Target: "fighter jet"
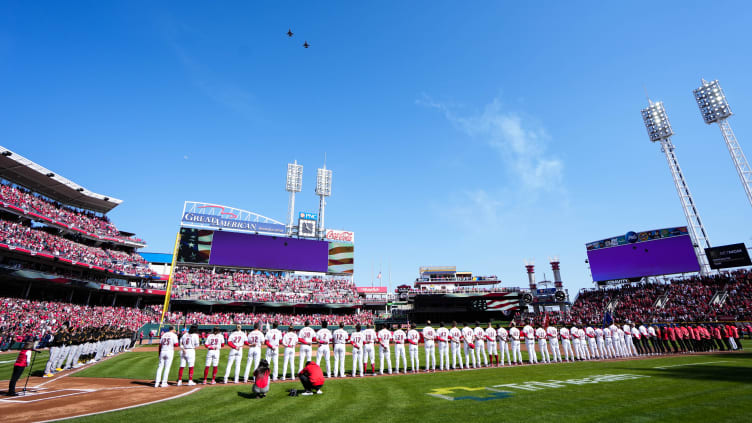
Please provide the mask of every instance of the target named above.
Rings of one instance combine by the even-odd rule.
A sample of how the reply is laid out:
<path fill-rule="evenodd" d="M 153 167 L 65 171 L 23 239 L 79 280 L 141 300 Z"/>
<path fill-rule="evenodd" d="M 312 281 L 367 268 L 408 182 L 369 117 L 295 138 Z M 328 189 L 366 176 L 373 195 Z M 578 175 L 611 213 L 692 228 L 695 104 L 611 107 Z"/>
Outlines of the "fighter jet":
<path fill-rule="evenodd" d="M 308 47 L 309 49 L 310 45 L 306 40 L 303 45 L 303 47 L 307 49 Z"/>
<path fill-rule="evenodd" d="M 288 37 L 291 37 L 295 34 L 290 30 L 292 29 L 288 29 L 288 32 L 287 33 Z"/>

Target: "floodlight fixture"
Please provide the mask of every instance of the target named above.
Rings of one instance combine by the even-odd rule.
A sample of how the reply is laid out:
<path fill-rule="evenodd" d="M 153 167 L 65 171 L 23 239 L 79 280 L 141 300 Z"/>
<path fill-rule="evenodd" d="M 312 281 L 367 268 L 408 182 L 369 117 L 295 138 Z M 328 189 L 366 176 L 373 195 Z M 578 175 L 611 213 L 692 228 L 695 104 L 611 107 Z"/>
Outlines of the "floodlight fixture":
<path fill-rule="evenodd" d="M 704 249 L 710 247 L 709 241 L 687 183 L 679 164 L 671 138 L 673 132 L 662 102 L 653 102 L 648 99 L 649 106 L 641 111 L 644 123 L 647 129 L 649 138 L 653 142 L 660 142 L 662 151 L 665 155 L 688 225 L 688 229 L 700 269 L 700 274 L 705 275 L 709 273 L 710 269 Z"/>
<path fill-rule="evenodd" d="M 721 131 L 723 137 L 728 149 L 737 172 L 739 176 L 749 202 L 752 206 L 752 170 L 740 145 L 727 119 L 733 114 L 731 110 L 725 95 L 718 81 L 707 82 L 702 78 L 702 86 L 692 91 L 693 92 L 705 124 L 717 123 Z"/>
<path fill-rule="evenodd" d="M 703 79 L 702 86 L 692 91 L 699 108 L 704 121 L 707 124 L 716 123 L 729 117 L 733 114 L 730 108 L 725 95 L 719 84 L 718 80 L 708 82 Z"/>
<path fill-rule="evenodd" d="M 673 135 L 673 131 L 669 121 L 662 102 L 655 102 L 649 101 L 649 106 L 641 111 L 644 123 L 651 141 L 654 142 L 669 138 Z"/>

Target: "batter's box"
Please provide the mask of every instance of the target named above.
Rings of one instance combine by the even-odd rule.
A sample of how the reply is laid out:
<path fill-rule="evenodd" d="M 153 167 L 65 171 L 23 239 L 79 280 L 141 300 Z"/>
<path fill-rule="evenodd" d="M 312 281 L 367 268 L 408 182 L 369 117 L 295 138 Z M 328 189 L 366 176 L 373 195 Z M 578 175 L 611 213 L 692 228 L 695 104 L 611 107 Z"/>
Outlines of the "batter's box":
<path fill-rule="evenodd" d="M 64 397 L 78 395 L 96 391 L 95 389 L 72 389 L 46 390 L 42 388 L 38 390 L 27 390 L 24 396 L 24 392 L 19 392 L 19 396 L 15 397 L 7 398 L 2 399 L 2 402 L 9 403 L 9 402 L 16 403 L 29 403 Z"/>

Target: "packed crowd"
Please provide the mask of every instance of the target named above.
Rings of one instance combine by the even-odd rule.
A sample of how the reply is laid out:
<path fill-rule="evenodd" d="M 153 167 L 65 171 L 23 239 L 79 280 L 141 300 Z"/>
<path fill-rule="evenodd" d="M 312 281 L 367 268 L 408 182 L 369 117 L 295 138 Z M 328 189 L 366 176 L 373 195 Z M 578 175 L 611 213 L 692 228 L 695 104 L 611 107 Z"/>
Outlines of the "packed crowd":
<path fill-rule="evenodd" d="M 323 320 L 333 324 L 343 323 L 347 325 L 353 325 L 357 323 L 368 324 L 373 323 L 375 316 L 371 311 L 362 311 L 358 314 L 295 314 L 297 315 L 278 313 L 216 313 L 208 314 L 197 312 L 184 313 L 180 312 L 170 312 L 166 314 L 165 321 L 175 324 L 200 325 L 228 325 L 233 324 L 252 325 L 256 323 L 264 324 L 276 321 L 283 326 L 301 326 L 307 321 L 314 325 L 319 325 Z M 161 306 L 152 306 L 152 310 L 156 313 L 161 313 Z"/>
<path fill-rule="evenodd" d="M 209 268 L 189 267 L 177 267 L 174 276 L 173 299 L 186 299 L 228 301 L 267 302 L 311 303 L 320 304 L 362 304 L 355 287 L 351 279 L 326 278 L 312 277 L 308 278 L 294 277 L 286 277 L 267 273 L 237 270 L 213 270 Z"/>
<path fill-rule="evenodd" d="M 620 321 L 643 322 L 699 322 L 725 320 L 752 320 L 752 272 L 742 270 L 734 272 L 715 275 L 672 280 L 667 283 L 642 283 L 581 292 L 568 313 L 559 312 L 546 314 L 551 324 L 565 324 L 569 322 L 602 322 L 610 304 L 612 307 L 609 313 L 612 319 Z M 546 315 L 519 313 L 513 317 L 519 319 L 530 318 L 535 323 L 541 323 Z M 712 302 L 716 293 L 727 293 L 726 299 L 720 305 Z M 665 301 L 662 305 L 656 306 L 656 302 L 665 296 Z"/>
<path fill-rule="evenodd" d="M 28 212 L 33 212 L 59 223 L 102 237 L 106 237 L 132 241 L 143 242 L 139 239 L 127 237 L 120 235 L 120 231 L 110 222 L 106 216 L 101 216 L 88 211 L 81 211 L 41 197 L 21 188 L 5 184 L 0 184 L 0 202 L 20 208 Z"/>
<path fill-rule="evenodd" d="M 77 330 L 92 327 L 99 327 L 106 324 L 131 330 L 136 330 L 144 324 L 155 320 L 155 315 L 150 309 L 146 311 L 128 307 L 94 307 L 61 302 L 24 300 L 25 299 L 0 297 L 0 350 L 7 349 L 15 342 L 22 342 L 36 340 L 42 340 L 45 334 L 55 332 L 67 322 L 69 330 Z"/>
<path fill-rule="evenodd" d="M 150 270 L 146 261 L 138 254 L 112 250 L 106 250 L 101 248 L 83 245 L 62 237 L 50 234 L 41 230 L 35 229 L 12 222 L 0 220 L 0 242 L 12 246 L 27 249 L 37 253 L 46 253 L 57 257 L 101 267 L 114 273 L 137 276 L 157 276 L 154 272 Z"/>

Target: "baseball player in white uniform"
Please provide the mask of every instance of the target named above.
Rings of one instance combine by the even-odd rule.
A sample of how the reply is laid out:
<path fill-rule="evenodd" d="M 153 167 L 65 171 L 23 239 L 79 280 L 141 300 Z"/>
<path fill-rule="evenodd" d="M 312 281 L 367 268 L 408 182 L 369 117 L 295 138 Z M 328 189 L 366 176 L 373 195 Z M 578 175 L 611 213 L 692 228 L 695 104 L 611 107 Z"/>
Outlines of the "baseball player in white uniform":
<path fill-rule="evenodd" d="M 409 344 L 409 351 L 411 364 L 411 368 L 413 373 L 418 373 L 420 366 L 419 361 L 418 346 L 420 339 L 420 333 L 417 331 L 415 323 L 411 323 L 411 328 L 407 334 L 407 340 Z"/>
<path fill-rule="evenodd" d="M 317 365 L 321 365 L 322 358 L 325 358 L 327 373 L 327 377 L 331 378 L 331 357 L 329 345 L 332 338 L 332 334 L 328 327 L 328 323 L 325 321 L 321 321 L 321 328 L 316 334 L 316 341 L 319 345 L 317 351 Z"/>
<path fill-rule="evenodd" d="M 582 353 L 581 344 L 582 341 L 580 337 L 579 330 L 576 325 L 571 327 L 570 331 L 571 337 L 576 359 L 579 360 L 584 360 L 584 354 Z"/>
<path fill-rule="evenodd" d="M 283 336 L 281 332 L 278 328 L 279 324 L 275 321 L 272 326 L 272 328 L 266 333 L 265 342 L 267 347 L 266 354 L 266 360 L 270 367 L 273 382 L 279 378 L 278 377 L 279 345 Z M 271 369 L 272 361 L 274 363 L 272 371 Z"/>
<path fill-rule="evenodd" d="M 572 362 L 574 361 L 575 357 L 572 347 L 570 330 L 565 326 L 561 326 L 563 327 L 559 330 L 559 334 L 561 338 L 561 342 L 563 347 L 565 356 L 565 360 Z"/>
<path fill-rule="evenodd" d="M 485 346 L 485 330 L 481 326 L 479 321 L 476 321 L 474 330 L 475 346 L 476 359 L 478 367 L 482 366 L 482 361 L 486 364 L 482 367 L 488 367 L 488 359 Z"/>
<path fill-rule="evenodd" d="M 197 326 L 191 326 L 190 331 L 183 334 L 180 340 L 180 367 L 178 375 L 177 386 L 181 386 L 183 377 L 184 368 L 189 366 L 189 378 L 187 385 L 192 386 L 196 384 L 193 380 L 195 361 L 195 349 L 200 346 L 200 341 L 197 333 Z"/>
<path fill-rule="evenodd" d="M 605 358 L 606 356 L 604 340 L 604 332 L 602 328 L 596 328 L 595 330 L 596 342 L 600 358 Z"/>
<path fill-rule="evenodd" d="M 252 331 L 247 336 L 247 342 L 249 346 L 247 357 L 247 362 L 244 373 L 244 383 L 247 383 L 251 370 L 255 371 L 261 360 L 261 348 L 265 341 L 265 337 L 262 331 L 261 333 L 259 322 L 255 323 Z"/>
<path fill-rule="evenodd" d="M 431 320 L 427 321 L 427 325 L 423 328 L 422 333 L 424 341 L 424 346 L 426 358 L 426 363 L 425 368 L 426 372 L 431 370 L 435 371 L 436 367 L 436 358 L 435 354 L 434 341 L 436 333 L 431 324 Z"/>
<path fill-rule="evenodd" d="M 405 332 L 400 328 L 393 332 L 393 339 L 395 346 L 395 369 L 396 373 L 399 373 L 400 367 L 400 357 L 404 365 L 403 366 L 403 373 L 407 373 L 407 364 L 404 344 L 406 340 L 407 336 Z"/>
<path fill-rule="evenodd" d="M 229 335 L 228 338 L 227 343 L 230 348 L 226 370 L 223 383 L 224 381 L 225 385 L 228 381 L 233 364 L 234 364 L 234 383 L 238 383 L 240 374 L 240 367 L 243 357 L 243 347 L 247 342 L 247 336 L 242 330 L 241 325 L 236 325 L 236 330 Z"/>
<path fill-rule="evenodd" d="M 580 341 L 581 352 L 585 355 L 586 359 L 590 361 L 591 357 L 588 347 L 588 345 L 587 336 L 585 330 L 583 328 L 579 328 L 578 333 Z"/>
<path fill-rule="evenodd" d="M 211 334 L 208 335 L 205 340 L 205 345 L 207 350 L 204 373 L 204 384 L 208 384 L 208 377 L 209 367 L 212 367 L 212 379 L 211 384 L 216 384 L 216 376 L 220 359 L 220 351 L 222 346 L 225 342 L 224 336 L 222 335 L 219 327 L 215 326 Z"/>
<path fill-rule="evenodd" d="M 624 336 L 623 336 L 628 354 L 631 355 L 637 356 L 638 352 L 634 344 L 633 339 L 631 328 L 629 324 L 623 324 L 623 330 Z"/>
<path fill-rule="evenodd" d="M 384 326 L 378 333 L 379 348 L 380 366 L 380 374 L 384 374 L 384 363 L 386 359 L 389 374 L 392 374 L 392 365 L 391 358 L 390 343 L 392 339 L 392 335 L 391 331 Z"/>
<path fill-rule="evenodd" d="M 547 338 L 550 350 L 552 354 L 551 361 L 556 362 L 562 362 L 561 353 L 559 345 L 558 336 L 558 331 L 555 326 L 548 326 L 546 329 Z"/>
<path fill-rule="evenodd" d="M 508 363 L 511 367 L 512 362 L 511 359 L 510 348 L 509 335 L 507 329 L 504 328 L 497 324 L 496 327 L 498 346 L 499 344 L 500 360 L 500 365 L 503 367 L 505 355 Z"/>
<path fill-rule="evenodd" d="M 444 322 L 440 322 L 440 327 L 436 331 L 436 341 L 438 341 L 439 363 L 439 370 L 449 370 L 449 349 L 448 345 L 449 337 L 449 329 L 445 328 Z"/>
<path fill-rule="evenodd" d="M 525 339 L 526 347 L 529 357 L 529 363 L 532 364 L 538 363 L 537 355 L 535 349 L 535 331 L 528 321 L 526 325 L 523 327 L 522 331 L 524 334 Z"/>
<path fill-rule="evenodd" d="M 535 331 L 535 335 L 538 342 L 538 346 L 541 354 L 541 361 L 544 363 L 550 363 L 550 357 L 547 345 L 547 334 L 546 330 L 539 326 Z"/>
<path fill-rule="evenodd" d="M 312 346 L 315 336 L 315 332 L 310 326 L 310 322 L 306 321 L 303 328 L 299 332 L 298 336 L 300 344 L 299 353 L 299 368 L 298 372 L 302 371 L 306 363 L 311 360 Z"/>
<path fill-rule="evenodd" d="M 377 335 L 372 325 L 368 325 L 366 329 L 363 332 L 363 340 L 364 344 L 363 355 L 363 359 L 364 373 L 366 366 L 370 358 L 372 374 L 375 374 L 375 355 L 374 344 L 377 339 Z"/>
<path fill-rule="evenodd" d="M 470 368 L 471 357 L 472 359 L 472 367 L 476 369 L 477 365 L 474 349 L 475 349 L 475 337 L 473 329 L 468 326 L 467 327 L 467 323 L 463 323 L 462 333 L 463 339 L 463 345 L 465 356 L 465 368 Z"/>
<path fill-rule="evenodd" d="M 460 348 L 462 340 L 462 332 L 457 326 L 457 321 L 452 322 L 452 327 L 449 332 L 449 338 L 451 342 L 452 365 L 452 369 L 456 369 L 458 360 L 459 360 L 459 368 L 462 369 L 463 367 L 462 352 Z"/>
<path fill-rule="evenodd" d="M 520 342 L 520 330 L 516 326 L 515 322 L 511 322 L 509 332 L 509 337 L 511 338 L 512 358 L 512 362 L 520 365 L 522 364 L 522 360 Z"/>
<path fill-rule="evenodd" d="M 355 328 L 355 332 L 350 335 L 350 343 L 352 346 L 352 362 L 353 366 L 352 375 L 354 378 L 358 369 L 360 370 L 360 377 L 363 377 L 364 373 L 363 356 L 363 348 L 364 342 L 363 333 L 361 330 L 361 324 L 356 324 Z"/>
<path fill-rule="evenodd" d="M 167 332 L 162 335 L 160 339 L 160 346 L 159 363 L 155 380 L 155 387 L 168 387 L 168 377 L 174 354 L 174 348 L 180 345 L 174 327 L 170 326 Z"/>
<path fill-rule="evenodd" d="M 609 358 L 616 358 L 616 352 L 614 348 L 611 329 L 607 327 L 603 329 L 604 345 L 606 354 L 605 355 Z"/>
<path fill-rule="evenodd" d="M 349 335 L 344 328 L 344 323 L 340 323 L 338 328 L 333 332 L 334 356 L 334 377 L 345 377 L 345 367 L 346 345 L 349 339 Z"/>
<path fill-rule="evenodd" d="M 284 348 L 283 370 L 281 380 L 286 380 L 287 369 L 289 364 L 290 372 L 290 379 L 295 379 L 295 350 L 298 343 L 298 337 L 293 326 L 291 324 L 282 339 L 282 344 Z"/>
<path fill-rule="evenodd" d="M 598 353 L 595 330 L 590 326 L 585 329 L 585 333 L 587 341 L 589 355 L 594 359 L 598 358 Z"/>
<path fill-rule="evenodd" d="M 488 352 L 489 360 L 492 366 L 494 365 L 494 360 L 497 367 L 499 364 L 498 358 L 497 341 L 497 334 L 496 329 L 493 328 L 491 323 L 489 322 L 487 327 L 485 330 L 485 335 L 487 342 L 488 348 Z"/>

